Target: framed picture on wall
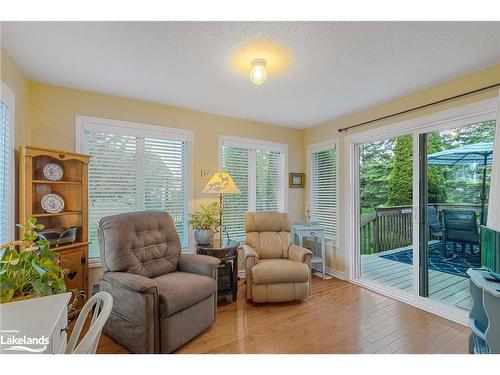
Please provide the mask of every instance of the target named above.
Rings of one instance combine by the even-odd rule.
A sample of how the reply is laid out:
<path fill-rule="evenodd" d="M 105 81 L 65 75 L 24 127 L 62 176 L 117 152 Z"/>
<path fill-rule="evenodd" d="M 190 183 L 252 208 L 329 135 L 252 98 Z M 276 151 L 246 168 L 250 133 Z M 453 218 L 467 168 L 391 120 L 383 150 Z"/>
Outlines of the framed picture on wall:
<path fill-rule="evenodd" d="M 289 187 L 292 188 L 304 188 L 305 182 L 305 174 L 303 173 L 289 173 Z"/>

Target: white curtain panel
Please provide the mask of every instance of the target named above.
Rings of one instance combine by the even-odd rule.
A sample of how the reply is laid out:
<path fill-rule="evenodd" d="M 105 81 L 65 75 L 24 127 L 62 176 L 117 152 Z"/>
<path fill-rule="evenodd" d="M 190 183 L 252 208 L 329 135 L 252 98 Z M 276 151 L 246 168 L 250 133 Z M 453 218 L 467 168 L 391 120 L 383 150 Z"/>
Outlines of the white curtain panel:
<path fill-rule="evenodd" d="M 497 99 L 498 106 L 497 111 L 496 125 L 492 171 L 490 190 L 490 195 L 488 213 L 488 219 L 487 226 L 493 230 L 500 231 L 500 89 L 499 91 L 499 95 Z"/>

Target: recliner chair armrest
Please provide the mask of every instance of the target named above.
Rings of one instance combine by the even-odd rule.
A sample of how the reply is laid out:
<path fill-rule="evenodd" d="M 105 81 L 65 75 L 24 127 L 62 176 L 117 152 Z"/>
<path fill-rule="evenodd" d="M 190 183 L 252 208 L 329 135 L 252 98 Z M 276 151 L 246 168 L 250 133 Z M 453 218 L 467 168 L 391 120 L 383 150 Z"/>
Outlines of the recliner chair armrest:
<path fill-rule="evenodd" d="M 309 269 L 309 295 L 313 294 L 312 293 L 312 281 L 311 277 L 312 267 L 311 262 L 312 264 L 312 258 L 313 252 L 303 247 L 298 246 L 294 244 L 291 244 L 288 250 L 288 259 L 306 264 Z"/>
<path fill-rule="evenodd" d="M 257 253 L 251 246 L 244 244 L 243 247 L 245 262 L 246 263 L 248 257 L 253 258 L 255 264 L 256 263 L 257 263 L 259 259 L 259 257 Z"/>
<path fill-rule="evenodd" d="M 147 277 L 140 275 L 131 273 L 123 272 L 107 272 L 102 275 L 101 279 L 106 281 L 112 284 L 117 285 L 126 289 L 140 293 L 157 293 L 157 285 L 155 281 Z"/>
<path fill-rule="evenodd" d="M 178 270 L 182 272 L 186 272 L 191 273 L 208 276 L 213 278 L 217 281 L 217 268 L 220 263 L 220 260 L 214 257 L 209 256 L 205 255 L 189 254 L 181 254 L 179 258 L 178 266 Z"/>
<path fill-rule="evenodd" d="M 298 246 L 298 245 L 293 244 L 289 246 L 288 254 L 288 258 L 291 260 L 303 263 L 310 264 L 312 257 L 312 252 L 309 250 L 303 247 Z"/>
<path fill-rule="evenodd" d="M 136 274 L 124 272 L 105 272 L 100 278 L 100 289 L 111 294 L 113 298 L 113 307 L 112 312 L 104 328 L 105 333 L 134 353 L 156 353 L 160 351 L 159 319 L 159 297 L 157 285 L 155 281 L 147 277 Z"/>
<path fill-rule="evenodd" d="M 252 276 L 251 271 L 253 266 L 258 263 L 259 259 L 258 253 L 250 246 L 245 244 L 244 243 L 243 248 L 245 262 L 246 288 L 246 298 L 250 300 L 252 297 Z"/>

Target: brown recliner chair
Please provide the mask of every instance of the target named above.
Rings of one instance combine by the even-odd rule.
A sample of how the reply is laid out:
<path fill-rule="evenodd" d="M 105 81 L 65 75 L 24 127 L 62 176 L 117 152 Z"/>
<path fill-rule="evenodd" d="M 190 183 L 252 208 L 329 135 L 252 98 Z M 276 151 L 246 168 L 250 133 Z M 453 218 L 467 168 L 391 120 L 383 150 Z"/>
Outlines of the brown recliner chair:
<path fill-rule="evenodd" d="M 306 299 L 311 293 L 311 269 L 312 251 L 292 244 L 290 235 L 291 223 L 289 215 L 275 212 L 248 212 L 245 217 L 246 244 L 244 245 L 246 273 L 246 297 L 254 302 L 281 302 Z"/>
<path fill-rule="evenodd" d="M 133 353 L 170 353 L 192 339 L 211 326 L 215 319 L 217 302 L 217 268 L 220 262 L 217 258 L 201 255 L 181 254 L 181 244 L 170 214 L 163 212 L 136 212 L 105 217 L 100 220 L 98 232 L 103 271 L 99 288 L 110 293 L 114 300 L 112 312 L 104 328 L 104 332 Z"/>

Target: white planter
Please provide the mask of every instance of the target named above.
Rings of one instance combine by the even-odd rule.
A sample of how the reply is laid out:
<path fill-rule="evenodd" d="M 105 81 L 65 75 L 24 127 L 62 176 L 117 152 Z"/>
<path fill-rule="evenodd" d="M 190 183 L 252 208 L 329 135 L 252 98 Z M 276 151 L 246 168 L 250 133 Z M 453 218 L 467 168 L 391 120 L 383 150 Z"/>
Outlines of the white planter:
<path fill-rule="evenodd" d="M 209 244 L 212 242 L 215 233 L 213 229 L 200 230 L 196 229 L 195 231 L 194 229 L 194 237 L 197 244 L 204 245 Z"/>

